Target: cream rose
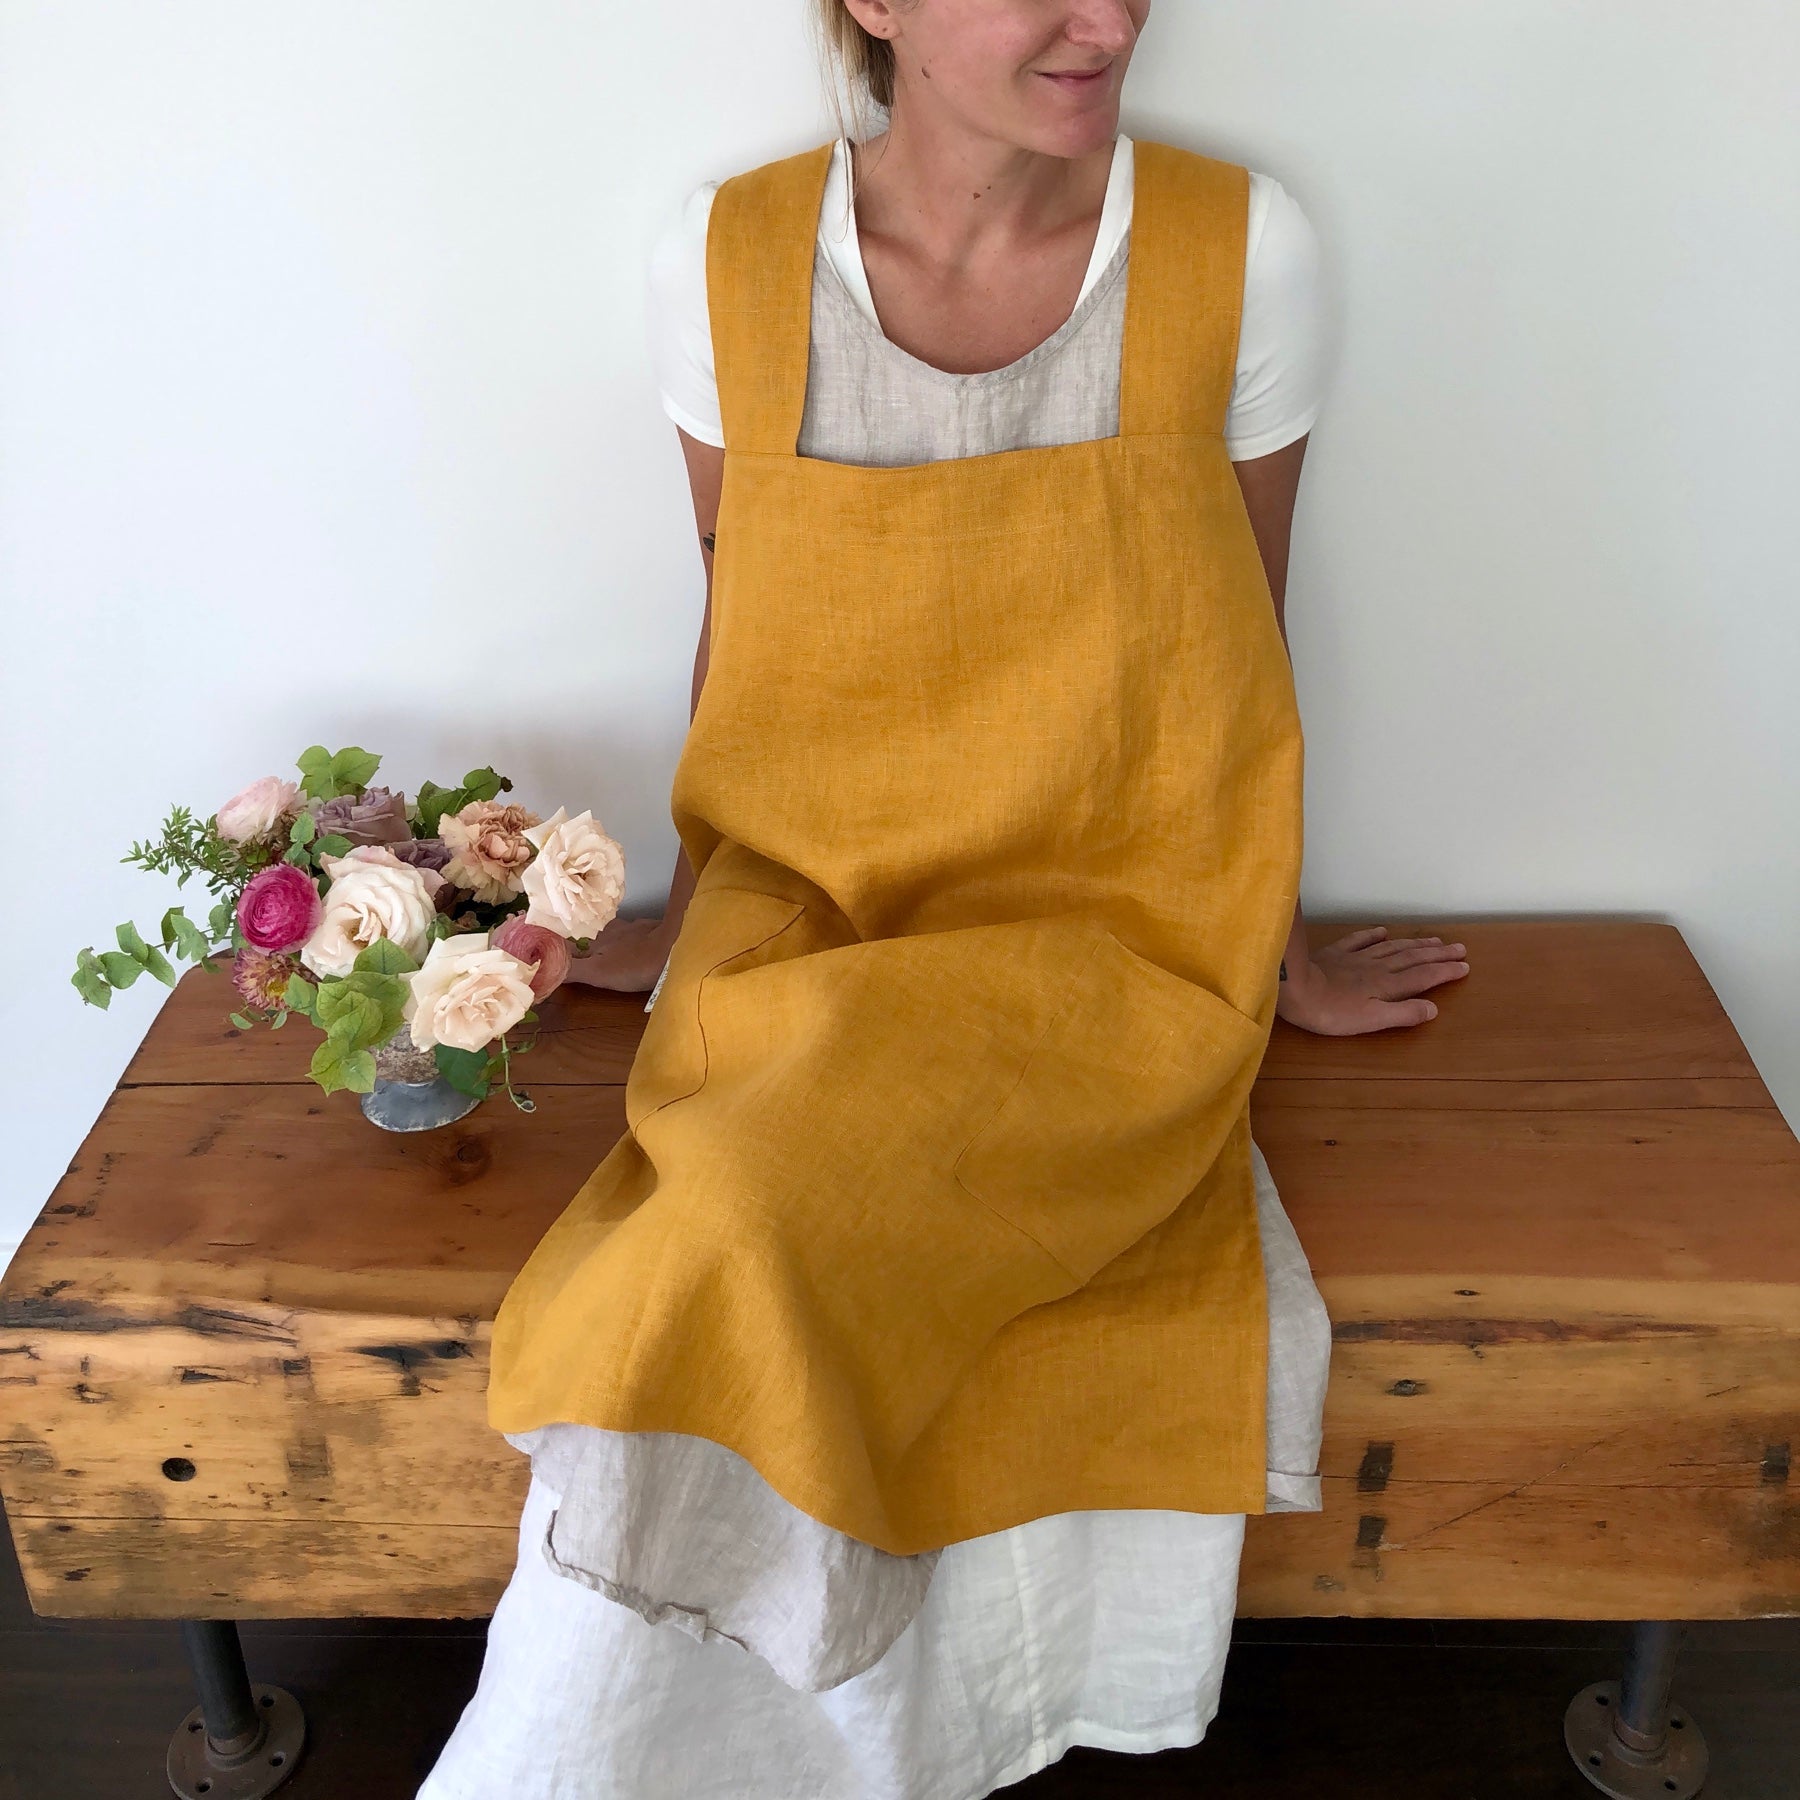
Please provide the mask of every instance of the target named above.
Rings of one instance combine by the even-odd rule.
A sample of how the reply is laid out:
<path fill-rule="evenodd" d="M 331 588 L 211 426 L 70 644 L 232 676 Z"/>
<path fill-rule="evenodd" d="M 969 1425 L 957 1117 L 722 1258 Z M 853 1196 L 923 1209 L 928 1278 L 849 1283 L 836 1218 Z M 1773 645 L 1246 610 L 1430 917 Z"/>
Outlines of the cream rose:
<path fill-rule="evenodd" d="M 409 980 L 410 991 L 405 1010 L 414 1046 L 424 1051 L 440 1044 L 467 1051 L 480 1051 L 517 1025 L 532 1005 L 531 966 L 503 950 L 491 948 L 487 933 L 472 933 L 435 941 L 421 968 Z"/>
<path fill-rule="evenodd" d="M 572 938 L 591 938 L 615 917 L 624 891 L 624 865 L 622 850 L 587 810 L 571 820 L 560 806 L 552 817 L 524 834 L 538 851 L 523 873 L 522 888 L 529 899 L 526 920 Z"/>
<path fill-rule="evenodd" d="M 295 783 L 271 775 L 254 782 L 223 804 L 215 816 L 215 827 L 222 838 L 235 843 L 243 843 L 269 835 L 287 817 L 297 812 L 300 802 L 299 789 Z"/>
<path fill-rule="evenodd" d="M 514 899 L 520 891 L 520 878 L 534 851 L 526 830 L 539 824 L 538 816 L 521 806 L 479 800 L 440 820 L 439 835 L 450 854 L 443 873 L 452 884 L 471 893 L 477 901 L 496 905 Z"/>
<path fill-rule="evenodd" d="M 343 857 L 324 856 L 318 860 L 332 882 L 324 898 L 321 920 L 299 952 L 302 963 L 323 979 L 351 974 L 357 956 L 378 939 L 388 938 L 416 959 L 424 954 L 436 905 L 424 873 L 403 863 L 383 846 L 358 846 Z"/>

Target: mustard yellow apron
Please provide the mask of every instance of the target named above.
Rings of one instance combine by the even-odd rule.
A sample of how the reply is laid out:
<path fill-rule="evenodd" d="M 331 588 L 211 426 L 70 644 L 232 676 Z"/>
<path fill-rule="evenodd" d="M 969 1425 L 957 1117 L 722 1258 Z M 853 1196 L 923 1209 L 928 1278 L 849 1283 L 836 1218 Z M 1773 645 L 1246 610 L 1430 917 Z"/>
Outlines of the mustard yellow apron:
<path fill-rule="evenodd" d="M 829 145 L 724 182 L 712 208 L 706 268 L 726 443 L 708 676 L 675 777 L 672 816 L 699 879 L 625 1091 L 628 1129 L 539 1246 L 508 1294 L 495 1327 L 490 1422 L 508 1432 L 559 1421 L 700 1435 L 741 1452 L 788 1501 L 827 1524 L 894 1553 L 915 1553 L 1061 1511 L 1109 1508 L 1262 1511 L 1267 1317 L 1249 1158 L 1248 1095 L 1266 1042 L 1301 863 L 1302 744 L 1293 686 L 1263 569 L 1222 435 L 1236 357 L 1246 241 L 1248 172 L 1168 146 L 1138 142 L 1118 437 L 896 468 L 865 468 L 796 456 L 807 378 L 814 243 Z"/>

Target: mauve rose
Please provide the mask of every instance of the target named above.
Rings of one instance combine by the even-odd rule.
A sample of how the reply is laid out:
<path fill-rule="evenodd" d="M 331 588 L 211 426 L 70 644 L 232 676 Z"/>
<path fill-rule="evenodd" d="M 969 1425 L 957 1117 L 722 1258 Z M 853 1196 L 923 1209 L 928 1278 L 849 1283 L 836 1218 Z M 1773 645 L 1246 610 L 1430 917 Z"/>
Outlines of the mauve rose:
<path fill-rule="evenodd" d="M 281 861 L 252 875 L 240 898 L 236 911 L 237 925 L 249 944 L 262 952 L 279 953 L 294 950 L 311 936 L 319 922 L 324 907 L 313 880 L 292 864 Z"/>
<path fill-rule="evenodd" d="M 451 851 L 441 838 L 409 839 L 402 841 L 396 840 L 388 846 L 400 861 L 417 868 L 441 871 L 446 867 L 451 857 Z"/>
<path fill-rule="evenodd" d="M 515 915 L 502 923 L 491 935 L 490 946 L 509 953 L 528 965 L 533 965 L 530 978 L 534 999 L 541 1002 L 562 983 L 570 970 L 571 956 L 568 940 L 559 933 L 530 923 L 521 915 Z"/>
<path fill-rule="evenodd" d="M 234 959 L 232 978 L 237 990 L 249 1005 L 264 1012 L 279 1012 L 286 1007 L 285 991 L 288 978 L 301 971 L 298 959 L 290 955 L 276 955 L 252 948 L 239 951 Z"/>
<path fill-rule="evenodd" d="M 299 789 L 295 783 L 271 775 L 252 783 L 221 806 L 213 819 L 220 837 L 241 844 L 269 835 L 286 818 L 299 810 Z"/>
<path fill-rule="evenodd" d="M 403 841 L 411 841 L 411 830 L 407 821 L 404 796 L 383 786 L 369 786 L 360 798 L 344 795 L 322 802 L 314 813 L 320 835 L 337 835 L 346 838 L 352 846 L 383 844 L 396 845 Z"/>

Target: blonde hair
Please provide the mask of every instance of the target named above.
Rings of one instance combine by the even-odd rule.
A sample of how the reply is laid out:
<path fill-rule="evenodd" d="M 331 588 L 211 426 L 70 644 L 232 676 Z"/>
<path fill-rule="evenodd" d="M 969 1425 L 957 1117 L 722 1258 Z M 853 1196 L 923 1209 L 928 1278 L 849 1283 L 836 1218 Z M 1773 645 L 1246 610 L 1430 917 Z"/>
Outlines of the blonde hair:
<path fill-rule="evenodd" d="M 847 96 L 856 130 L 842 133 L 859 138 L 872 134 L 866 112 L 870 104 L 886 112 L 892 108 L 895 88 L 895 56 L 890 43 L 867 32 L 840 0 L 814 0 L 811 9 L 814 33 L 824 53 L 833 104 L 841 128 L 845 124 L 842 99 Z"/>

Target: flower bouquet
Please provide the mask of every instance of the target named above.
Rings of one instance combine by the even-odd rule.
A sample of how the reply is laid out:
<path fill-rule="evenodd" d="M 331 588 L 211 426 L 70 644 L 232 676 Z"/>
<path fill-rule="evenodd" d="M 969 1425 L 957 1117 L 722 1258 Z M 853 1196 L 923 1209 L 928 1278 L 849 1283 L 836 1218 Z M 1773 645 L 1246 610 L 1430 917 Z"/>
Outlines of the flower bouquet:
<path fill-rule="evenodd" d="M 230 1018 L 238 1029 L 281 1028 L 297 1013 L 323 1032 L 308 1071 L 323 1090 L 359 1092 L 367 1116 L 393 1129 L 421 1129 L 462 1116 L 498 1085 L 525 1112 L 534 1105 L 512 1082 L 512 1058 L 530 1047 L 536 1004 L 564 981 L 572 960 L 616 914 L 624 889 L 623 849 L 587 811 L 571 819 L 561 807 L 547 819 L 500 798 L 513 784 L 490 767 L 471 771 L 457 788 L 424 783 L 413 798 L 372 783 L 381 759 L 355 746 L 332 753 L 317 745 L 297 759 L 298 782 L 271 776 L 253 783 L 203 821 L 178 805 L 154 840 L 134 845 L 123 861 L 186 882 L 201 875 L 215 901 L 202 922 L 177 905 L 164 914 L 154 943 L 129 922 L 118 927 L 116 951 L 81 950 L 72 979 L 85 1002 L 102 1007 L 145 973 L 174 986 L 173 958 L 215 968 L 214 958 L 231 951 L 231 978 L 242 1005 Z"/>

